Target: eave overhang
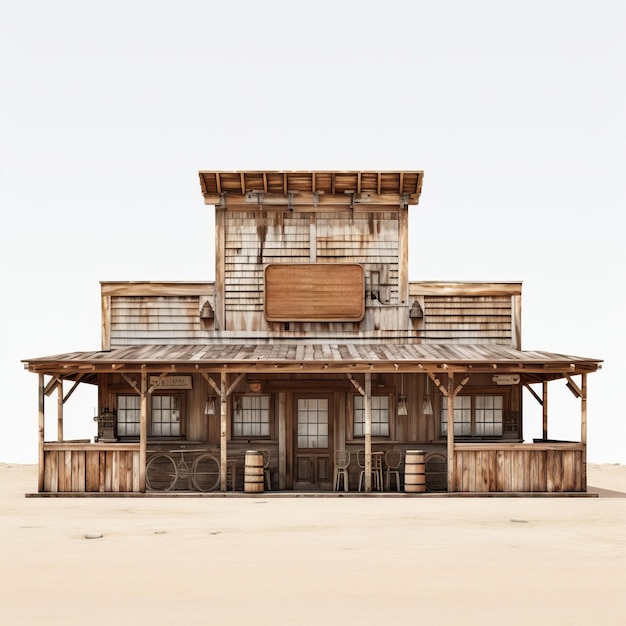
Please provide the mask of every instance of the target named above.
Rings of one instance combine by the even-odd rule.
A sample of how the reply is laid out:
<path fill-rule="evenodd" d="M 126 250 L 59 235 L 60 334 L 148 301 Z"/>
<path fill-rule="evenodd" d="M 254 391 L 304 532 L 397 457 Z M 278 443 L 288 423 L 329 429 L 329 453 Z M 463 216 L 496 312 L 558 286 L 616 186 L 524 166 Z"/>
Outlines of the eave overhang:
<path fill-rule="evenodd" d="M 290 373 L 305 372 L 309 373 L 406 372 L 426 372 L 439 375 L 446 373 L 517 373 L 541 380 L 558 378 L 597 371 L 601 366 L 602 360 L 536 351 L 522 351 L 499 345 L 349 344 L 297 344 L 161 345 L 133 346 L 98 352 L 77 352 L 23 360 L 25 369 L 33 372 L 72 378 L 82 374 L 84 380 L 96 374 L 128 373 L 199 372 L 221 372 Z"/>
<path fill-rule="evenodd" d="M 360 210 L 375 210 L 405 207 L 418 204 L 423 182 L 423 171 L 199 171 L 201 190 L 205 203 L 222 209 L 241 210 Z"/>

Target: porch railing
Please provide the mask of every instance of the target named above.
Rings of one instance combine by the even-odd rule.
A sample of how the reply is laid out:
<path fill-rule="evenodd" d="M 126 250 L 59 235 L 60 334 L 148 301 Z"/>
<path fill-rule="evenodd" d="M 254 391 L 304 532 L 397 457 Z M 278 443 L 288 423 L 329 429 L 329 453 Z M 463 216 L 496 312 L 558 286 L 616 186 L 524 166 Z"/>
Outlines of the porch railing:
<path fill-rule="evenodd" d="M 454 444 L 453 490 L 459 492 L 586 492 L 586 462 L 585 445 L 581 443 L 552 442 L 527 444 L 514 443 Z"/>
<path fill-rule="evenodd" d="M 43 455 L 43 467 L 39 468 L 43 475 L 43 492 L 55 493 L 60 492 L 139 492 L 139 458 L 139 443 L 107 443 L 71 442 L 44 442 Z"/>

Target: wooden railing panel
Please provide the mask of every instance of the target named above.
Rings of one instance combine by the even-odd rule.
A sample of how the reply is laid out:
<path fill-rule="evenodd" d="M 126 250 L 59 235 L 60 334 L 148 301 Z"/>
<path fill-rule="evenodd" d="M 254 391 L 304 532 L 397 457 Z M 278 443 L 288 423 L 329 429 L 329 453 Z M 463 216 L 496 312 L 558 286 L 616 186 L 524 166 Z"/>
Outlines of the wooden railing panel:
<path fill-rule="evenodd" d="M 138 445 L 102 444 L 66 444 L 61 442 L 44 444 L 44 478 L 43 491 L 51 493 L 112 492 L 139 492 L 139 454 Z M 117 445 L 118 449 L 111 449 Z"/>
<path fill-rule="evenodd" d="M 556 443 L 552 444 L 455 444 L 454 461 L 454 481 L 456 490 L 462 492 L 581 492 L 586 489 L 585 470 L 585 449 L 583 444 Z"/>

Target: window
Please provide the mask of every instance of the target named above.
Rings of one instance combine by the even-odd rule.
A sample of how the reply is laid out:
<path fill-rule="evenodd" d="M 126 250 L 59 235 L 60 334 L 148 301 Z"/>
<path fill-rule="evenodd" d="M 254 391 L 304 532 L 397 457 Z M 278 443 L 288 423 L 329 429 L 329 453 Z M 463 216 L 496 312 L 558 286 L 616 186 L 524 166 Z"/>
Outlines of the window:
<path fill-rule="evenodd" d="M 388 437 L 390 433 L 389 418 L 389 413 L 390 399 L 388 395 L 376 395 L 371 397 L 371 402 L 372 436 Z M 354 395 L 354 437 L 363 437 L 365 434 L 365 415 L 364 398 L 360 395 Z"/>
<path fill-rule="evenodd" d="M 238 396 L 235 400 L 235 406 L 233 416 L 233 437 L 270 437 L 270 399 L 268 395 L 255 395 L 253 396 Z"/>
<path fill-rule="evenodd" d="M 298 421 L 298 448 L 302 449 L 309 448 L 328 448 L 329 444 L 329 431 L 328 427 L 329 409 L 329 401 L 325 398 L 310 398 L 306 399 L 298 399 L 297 417 Z"/>
<path fill-rule="evenodd" d="M 179 437 L 181 433 L 181 412 L 182 398 L 178 395 L 154 395 L 151 400 L 151 411 L 148 436 L 159 437 Z M 117 395 L 117 437 L 140 437 L 140 395 Z"/>
<path fill-rule="evenodd" d="M 180 429 L 181 417 L 181 396 L 159 395 L 152 396 L 151 421 L 151 435 L 155 437 L 178 437 L 181 433 Z"/>
<path fill-rule="evenodd" d="M 117 437 L 127 437 L 131 436 L 138 437 L 140 434 L 140 397 L 137 395 L 117 395 Z"/>
<path fill-rule="evenodd" d="M 503 395 L 463 395 L 454 397 L 454 435 L 460 437 L 501 437 L 503 432 Z M 447 435 L 447 402 L 442 402 L 440 423 L 442 435 Z"/>

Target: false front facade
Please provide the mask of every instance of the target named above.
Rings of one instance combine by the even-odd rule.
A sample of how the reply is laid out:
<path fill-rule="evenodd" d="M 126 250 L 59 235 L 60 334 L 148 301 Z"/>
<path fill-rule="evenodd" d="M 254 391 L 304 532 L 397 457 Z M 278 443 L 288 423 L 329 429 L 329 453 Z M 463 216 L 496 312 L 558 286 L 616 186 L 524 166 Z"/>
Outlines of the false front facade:
<path fill-rule="evenodd" d="M 252 452 L 258 452 L 262 488 L 285 491 L 332 491 L 341 477 L 341 489 L 465 492 L 586 492 L 587 375 L 600 368 L 600 360 L 521 349 L 521 283 L 411 282 L 409 275 L 409 219 L 417 209 L 424 174 L 419 171 L 377 172 L 338 172 L 199 172 L 204 203 L 215 207 L 216 280 L 204 283 L 102 282 L 102 346 L 100 351 L 71 353 L 25 360 L 25 368 L 40 375 L 39 492 L 144 492 L 154 490 L 245 490 L 254 473 Z M 97 384 L 99 411 L 95 441 L 63 441 L 63 405 L 77 384 Z M 580 421 L 580 441 L 549 440 L 548 384 L 561 380 L 579 400 L 579 414 L 567 418 Z M 523 443 L 523 389 L 543 407 L 542 438 Z M 57 440 L 49 441 L 44 432 L 45 397 L 57 392 Z"/>

